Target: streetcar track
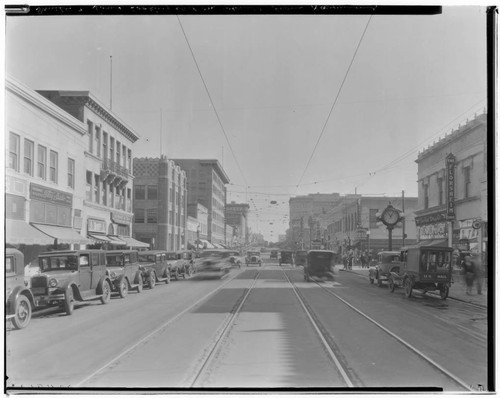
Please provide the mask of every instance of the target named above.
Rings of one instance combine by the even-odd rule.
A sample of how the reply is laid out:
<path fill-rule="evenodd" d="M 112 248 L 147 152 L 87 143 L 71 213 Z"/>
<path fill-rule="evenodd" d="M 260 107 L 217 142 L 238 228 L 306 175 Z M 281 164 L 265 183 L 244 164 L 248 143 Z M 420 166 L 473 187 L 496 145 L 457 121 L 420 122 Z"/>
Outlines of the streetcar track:
<path fill-rule="evenodd" d="M 178 320 L 184 315 L 205 301 L 230 283 L 238 276 L 246 270 L 242 269 L 235 273 L 232 277 L 228 279 L 221 285 L 202 297 L 194 303 L 166 321 L 150 333 L 114 357 L 105 364 L 73 386 L 80 387 L 95 377 L 107 370 L 116 366 L 117 362 L 127 355 L 132 353 L 137 348 L 151 340 L 152 338 Z"/>
<path fill-rule="evenodd" d="M 312 279 L 312 282 L 321 288 L 325 292 L 341 301 L 351 309 L 357 313 L 382 330 L 407 348 L 416 355 L 421 358 L 454 382 L 469 391 L 471 391 L 471 387 L 461 379 L 447 370 L 422 352 L 412 345 L 394 333 L 354 306 L 331 290 Z M 295 284 L 286 276 L 290 283 L 294 285 L 294 289 L 296 289 Z"/>
<path fill-rule="evenodd" d="M 206 355 L 199 360 L 200 364 L 195 374 L 187 384 L 192 388 L 195 387 L 199 380 L 204 376 L 210 373 L 210 366 L 213 366 L 218 358 L 218 352 L 222 342 L 227 339 L 231 330 L 234 325 L 235 321 L 252 290 L 255 286 L 262 270 L 258 270 L 250 287 L 247 288 L 245 294 L 241 296 L 239 300 L 234 306 L 230 316 L 227 318 L 222 327 L 220 327 L 215 337 L 214 342 Z"/>

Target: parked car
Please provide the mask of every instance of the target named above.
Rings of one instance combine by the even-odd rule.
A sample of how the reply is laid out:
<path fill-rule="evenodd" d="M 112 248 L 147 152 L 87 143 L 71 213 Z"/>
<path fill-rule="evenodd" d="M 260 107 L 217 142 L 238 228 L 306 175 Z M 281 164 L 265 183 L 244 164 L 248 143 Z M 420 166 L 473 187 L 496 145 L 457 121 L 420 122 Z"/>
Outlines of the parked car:
<path fill-rule="evenodd" d="M 194 253 L 188 250 L 186 251 L 180 251 L 174 254 L 177 259 L 171 262 L 171 269 L 172 275 L 177 281 L 181 278 L 186 279 L 190 277 L 194 274 L 195 270 L 194 263 Z"/>
<path fill-rule="evenodd" d="M 248 251 L 246 255 L 246 266 L 248 266 L 251 264 L 257 264 L 259 267 L 262 266 L 262 260 L 260 255 L 260 251 Z"/>
<path fill-rule="evenodd" d="M 171 280 L 171 272 L 170 265 L 167 260 L 167 256 L 166 252 L 157 250 L 150 250 L 146 251 L 142 251 L 138 253 L 138 257 L 143 283 L 149 286 L 150 289 L 154 288 L 157 282 L 165 282 L 167 285 Z"/>
<path fill-rule="evenodd" d="M 36 259 L 27 264 L 24 268 L 24 280 L 27 287 L 30 287 L 31 279 L 34 275 L 40 274 L 40 269 L 37 257 Z"/>
<path fill-rule="evenodd" d="M 400 268 L 400 251 L 380 251 L 377 256 L 377 260 L 375 265 L 369 265 L 369 279 L 372 285 L 376 279 L 379 287 L 382 286 L 384 281 L 388 281 L 388 277 L 392 271 L 398 273 Z"/>
<path fill-rule="evenodd" d="M 75 301 L 86 301 L 99 299 L 104 304 L 109 302 L 111 295 L 111 281 L 106 271 L 106 252 L 102 250 L 68 250 L 64 251 L 56 251 L 43 253 L 38 256 L 41 273 L 32 277 L 31 282 L 31 289 L 36 307 L 60 305 L 69 316 L 73 313 Z"/>
<path fill-rule="evenodd" d="M 27 327 L 31 319 L 32 309 L 34 306 L 34 300 L 31 290 L 25 285 L 24 274 L 24 255 L 18 250 L 11 248 L 6 248 L 5 257 L 5 272 L 6 304 L 5 311 L 6 319 L 10 319 L 15 329 L 21 329 Z"/>
<path fill-rule="evenodd" d="M 135 250 L 111 250 L 106 252 L 106 262 L 107 272 L 112 284 L 112 291 L 117 292 L 122 299 L 127 296 L 129 290 L 135 289 L 138 293 L 142 292 L 143 284 L 142 274 L 138 260 L 138 252 Z"/>

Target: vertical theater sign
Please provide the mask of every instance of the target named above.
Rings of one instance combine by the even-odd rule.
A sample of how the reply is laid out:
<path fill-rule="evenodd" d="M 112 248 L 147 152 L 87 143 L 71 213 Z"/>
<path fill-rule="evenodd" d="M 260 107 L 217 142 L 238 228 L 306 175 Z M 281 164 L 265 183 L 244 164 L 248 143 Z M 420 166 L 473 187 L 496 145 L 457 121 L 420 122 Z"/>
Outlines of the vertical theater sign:
<path fill-rule="evenodd" d="M 451 153 L 446 156 L 446 178 L 447 182 L 446 197 L 446 203 L 447 207 L 446 214 L 448 222 L 448 246 L 452 247 L 453 226 L 453 222 L 455 219 L 455 164 L 456 160 L 454 155 Z"/>

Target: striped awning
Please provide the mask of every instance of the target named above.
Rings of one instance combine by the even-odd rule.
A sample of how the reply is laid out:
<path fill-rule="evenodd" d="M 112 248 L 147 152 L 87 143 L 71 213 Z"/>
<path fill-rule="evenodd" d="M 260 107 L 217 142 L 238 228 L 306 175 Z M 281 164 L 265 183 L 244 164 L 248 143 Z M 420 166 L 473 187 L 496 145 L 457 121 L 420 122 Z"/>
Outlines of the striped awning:
<path fill-rule="evenodd" d="M 54 243 L 54 238 L 38 230 L 23 220 L 19 220 L 5 219 L 5 243 L 15 245 L 15 244 L 38 245 L 50 245 Z"/>
<path fill-rule="evenodd" d="M 107 235 L 107 236 L 110 240 L 108 243 L 112 245 L 121 246 L 126 246 L 127 244 L 126 242 L 116 236 L 111 235 Z"/>
<path fill-rule="evenodd" d="M 53 238 L 58 240 L 58 243 L 73 244 L 88 244 L 93 242 L 89 239 L 80 235 L 78 231 L 73 229 L 70 227 L 64 227 L 51 225 L 39 224 L 33 224 L 34 227 Z"/>
<path fill-rule="evenodd" d="M 147 248 L 151 247 L 150 246 L 150 244 L 143 242 L 137 240 L 133 238 L 124 236 L 119 236 L 119 238 L 125 242 L 128 247 Z"/>
<path fill-rule="evenodd" d="M 99 243 L 107 243 L 111 241 L 111 240 L 107 235 L 94 233 L 93 234 L 89 233 L 88 232 L 88 237 L 98 242 Z"/>

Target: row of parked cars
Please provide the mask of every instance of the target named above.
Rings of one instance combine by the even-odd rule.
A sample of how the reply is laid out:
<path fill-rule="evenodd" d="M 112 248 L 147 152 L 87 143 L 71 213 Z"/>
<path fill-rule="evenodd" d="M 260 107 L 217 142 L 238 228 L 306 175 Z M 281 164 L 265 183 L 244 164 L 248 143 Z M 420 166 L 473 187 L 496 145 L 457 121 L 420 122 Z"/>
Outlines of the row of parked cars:
<path fill-rule="evenodd" d="M 170 252 L 158 250 L 141 251 L 131 250 L 76 250 L 54 251 L 43 253 L 38 256 L 38 270 L 31 276 L 26 279 L 23 253 L 15 249 L 7 248 L 5 256 L 6 296 L 6 317 L 11 319 L 14 327 L 20 329 L 26 327 L 30 322 L 32 310 L 51 306 L 61 307 L 69 316 L 73 313 L 76 302 L 82 301 L 99 300 L 104 304 L 109 303 L 112 292 L 124 298 L 131 289 L 141 293 L 144 287 L 153 289 L 157 283 L 169 284 L 172 279 L 190 278 L 195 272 L 207 272 L 211 274 L 228 273 L 230 266 L 237 266 L 237 252 L 221 250 L 216 255 L 225 261 L 218 261 L 212 251 L 197 253 L 192 251 Z"/>

